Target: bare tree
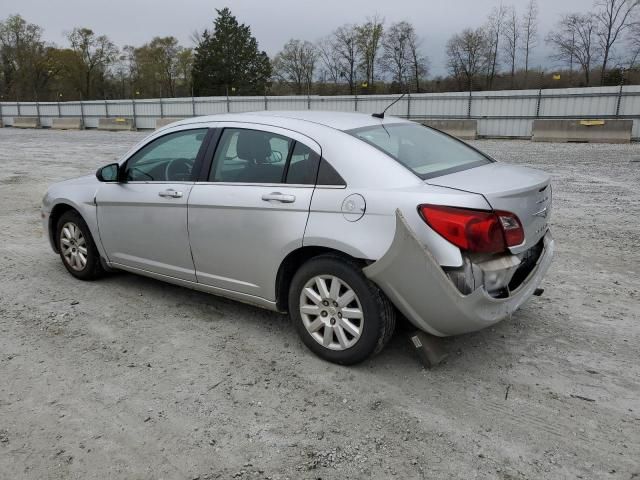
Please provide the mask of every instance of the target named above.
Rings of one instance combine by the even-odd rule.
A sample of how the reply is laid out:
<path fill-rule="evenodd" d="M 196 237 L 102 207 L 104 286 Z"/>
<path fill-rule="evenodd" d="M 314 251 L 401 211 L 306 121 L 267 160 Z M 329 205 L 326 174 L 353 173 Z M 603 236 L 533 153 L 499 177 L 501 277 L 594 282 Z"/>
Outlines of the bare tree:
<path fill-rule="evenodd" d="M 634 22 L 631 27 L 630 33 L 627 39 L 627 48 L 629 52 L 625 63 L 629 69 L 634 69 L 638 67 L 638 61 L 640 58 L 640 22 Z"/>
<path fill-rule="evenodd" d="M 610 59 L 613 47 L 621 37 L 624 31 L 630 27 L 631 23 L 631 16 L 633 11 L 639 4 L 638 0 L 597 0 L 595 5 L 598 9 L 596 13 L 597 29 L 598 38 L 603 55 L 601 75 L 601 85 L 604 85 L 606 69 Z"/>
<path fill-rule="evenodd" d="M 422 40 L 417 35 L 412 25 L 411 29 L 408 33 L 408 46 L 411 64 L 411 71 L 415 84 L 416 92 L 420 93 L 421 91 L 420 80 L 427 76 L 429 68 L 429 61 L 427 57 L 423 55 L 421 50 Z"/>
<path fill-rule="evenodd" d="M 514 88 L 514 83 L 517 60 L 517 55 L 519 50 L 520 44 L 521 29 L 520 24 L 515 7 L 512 6 L 507 9 L 506 20 L 504 26 L 504 38 L 505 40 L 503 48 L 510 65 L 511 88 Z"/>
<path fill-rule="evenodd" d="M 114 43 L 110 41 L 108 37 L 104 35 L 96 36 L 94 32 L 88 28 L 75 28 L 67 36 L 72 48 L 82 61 L 84 72 L 84 85 L 82 91 L 85 99 L 91 98 L 93 94 L 93 86 L 95 81 L 103 77 L 106 68 L 117 58 L 118 50 Z"/>
<path fill-rule="evenodd" d="M 412 59 L 409 45 L 411 34 L 416 35 L 412 25 L 405 21 L 401 21 L 390 26 L 383 38 L 382 43 L 382 54 L 380 61 L 383 70 L 391 76 L 392 80 L 398 84 L 401 90 L 411 74 Z"/>
<path fill-rule="evenodd" d="M 313 80 L 313 76 L 318 56 L 316 48 L 311 42 L 292 39 L 287 42 L 283 48 L 283 50 L 276 55 L 273 61 L 273 70 L 275 75 L 283 81 L 292 83 L 295 87 L 298 94 L 309 93 Z"/>
<path fill-rule="evenodd" d="M 464 79 L 469 89 L 472 89 L 476 79 L 481 73 L 487 62 L 488 41 L 486 35 L 486 31 L 481 28 L 474 30 L 468 28 L 450 38 L 447 44 L 448 67 L 452 75 L 457 78 L 460 86 Z"/>
<path fill-rule="evenodd" d="M 335 84 L 340 83 L 343 71 L 342 64 L 342 58 L 335 45 L 335 40 L 333 36 L 329 36 L 318 41 L 316 45 L 319 58 L 322 64 L 322 72 Z"/>
<path fill-rule="evenodd" d="M 538 32 L 538 7 L 537 0 L 530 0 L 527 6 L 521 22 L 522 34 L 522 49 L 524 57 L 525 81 L 526 82 L 529 70 L 530 62 L 530 57 L 533 49 L 537 46 Z"/>
<path fill-rule="evenodd" d="M 596 21 L 591 14 L 570 14 L 563 17 L 554 32 L 548 35 L 547 42 L 552 45 L 555 50 L 553 57 L 557 60 L 566 64 L 572 65 L 574 60 L 579 63 L 583 72 L 586 86 L 590 86 L 590 74 L 594 64 L 597 60 L 600 54 L 597 39 L 597 28 Z"/>
<path fill-rule="evenodd" d="M 485 26 L 487 42 L 487 53 L 488 61 L 486 65 L 487 69 L 487 87 L 491 90 L 499 65 L 499 50 L 500 40 L 504 26 L 507 10 L 501 3 L 500 6 L 493 9 Z"/>
<path fill-rule="evenodd" d="M 359 59 L 358 32 L 358 27 L 354 25 L 344 25 L 336 30 L 333 35 L 334 39 L 332 43 L 340 60 L 341 68 L 341 76 L 347 80 L 351 94 L 355 94 L 355 87 L 357 79 L 357 68 Z"/>
<path fill-rule="evenodd" d="M 358 47 L 361 57 L 361 69 L 363 70 L 366 81 L 371 87 L 374 83 L 375 79 L 375 69 L 377 58 L 379 51 L 384 29 L 384 21 L 377 14 L 367 20 L 365 24 L 357 27 L 358 31 Z"/>

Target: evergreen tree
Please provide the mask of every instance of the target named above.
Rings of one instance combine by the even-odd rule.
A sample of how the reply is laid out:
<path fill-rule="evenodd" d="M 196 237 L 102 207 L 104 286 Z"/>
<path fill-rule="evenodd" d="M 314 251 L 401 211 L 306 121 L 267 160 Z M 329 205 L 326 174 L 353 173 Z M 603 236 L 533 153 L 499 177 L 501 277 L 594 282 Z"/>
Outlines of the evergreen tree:
<path fill-rule="evenodd" d="M 260 95 L 264 94 L 271 75 L 271 67 L 269 59 L 265 52 L 259 50 L 257 40 L 251 34 L 250 27 L 239 23 L 228 8 L 217 10 L 218 16 L 215 20 L 213 33 L 205 30 L 195 51 L 192 76 L 193 82 L 194 94 L 202 96 L 213 95 L 239 94 L 244 95 Z"/>

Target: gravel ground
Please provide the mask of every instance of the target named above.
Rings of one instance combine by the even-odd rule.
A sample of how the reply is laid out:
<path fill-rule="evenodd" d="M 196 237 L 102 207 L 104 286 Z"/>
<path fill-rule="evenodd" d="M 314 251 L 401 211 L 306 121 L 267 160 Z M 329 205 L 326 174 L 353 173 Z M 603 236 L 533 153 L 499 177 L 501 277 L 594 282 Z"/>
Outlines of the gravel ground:
<path fill-rule="evenodd" d="M 451 355 L 446 363 L 430 371 L 422 368 L 408 347 L 406 335 L 399 332 L 381 355 L 356 367 L 345 368 L 322 362 L 303 347 L 286 317 L 130 274 L 116 274 L 91 284 L 73 280 L 47 245 L 39 221 L 40 200 L 48 183 L 90 172 L 114 159 L 145 134 L 141 133 L 21 131 L 5 128 L 0 133 L 0 478 L 77 479 L 352 478 L 547 478 L 640 479 L 640 226 L 640 146 L 534 144 L 526 141 L 479 141 L 474 144 L 503 161 L 539 167 L 554 174 L 554 229 L 558 253 L 545 285 L 545 296 L 531 300 L 511 319 L 483 332 L 442 340 Z"/>

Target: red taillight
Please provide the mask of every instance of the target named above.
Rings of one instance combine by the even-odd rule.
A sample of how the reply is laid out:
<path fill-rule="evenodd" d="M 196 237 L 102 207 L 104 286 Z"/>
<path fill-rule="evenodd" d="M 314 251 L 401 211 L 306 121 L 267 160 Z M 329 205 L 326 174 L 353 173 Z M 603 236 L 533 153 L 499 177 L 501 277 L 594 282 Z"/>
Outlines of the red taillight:
<path fill-rule="evenodd" d="M 418 210 L 428 225 L 447 240 L 463 250 L 478 253 L 498 253 L 504 251 L 509 247 L 521 244 L 524 240 L 524 232 L 517 216 L 508 212 L 496 212 L 472 210 L 463 208 L 433 205 L 421 205 Z"/>
<path fill-rule="evenodd" d="M 504 233 L 506 244 L 509 247 L 517 246 L 523 243 L 525 239 L 523 228 L 518 217 L 513 213 L 501 211 L 496 211 L 495 213 L 498 217 L 501 223 L 502 229 Z"/>

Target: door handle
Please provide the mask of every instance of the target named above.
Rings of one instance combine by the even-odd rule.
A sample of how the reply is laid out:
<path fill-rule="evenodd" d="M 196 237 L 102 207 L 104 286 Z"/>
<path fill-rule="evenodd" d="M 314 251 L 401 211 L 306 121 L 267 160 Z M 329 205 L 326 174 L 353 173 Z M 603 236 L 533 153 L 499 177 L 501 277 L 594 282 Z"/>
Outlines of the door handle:
<path fill-rule="evenodd" d="M 261 197 L 263 201 L 274 201 L 282 203 L 294 203 L 296 198 L 294 195 L 284 194 L 277 192 L 271 192 L 273 193 L 265 194 Z"/>
<path fill-rule="evenodd" d="M 183 196 L 183 192 L 174 190 L 172 189 L 167 189 L 169 190 L 162 191 L 158 193 L 159 196 L 165 198 L 180 198 Z"/>

